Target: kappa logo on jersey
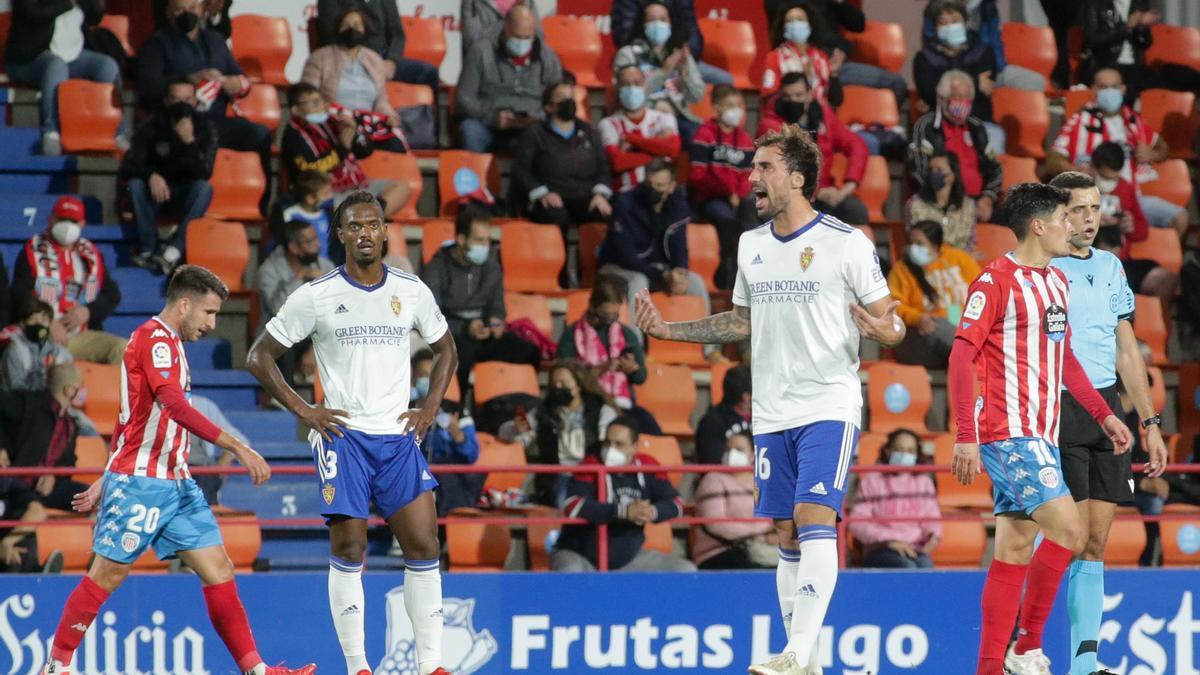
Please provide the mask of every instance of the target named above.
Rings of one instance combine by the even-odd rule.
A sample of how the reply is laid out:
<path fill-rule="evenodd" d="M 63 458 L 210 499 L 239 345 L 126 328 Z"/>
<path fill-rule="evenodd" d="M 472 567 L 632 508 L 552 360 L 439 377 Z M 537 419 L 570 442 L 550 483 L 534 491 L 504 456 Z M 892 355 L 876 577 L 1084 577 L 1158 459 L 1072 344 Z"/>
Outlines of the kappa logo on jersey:
<path fill-rule="evenodd" d="M 1024 467 L 1019 467 L 1014 471 L 1013 478 L 1014 481 L 1021 481 L 1027 478 L 1031 475 Z"/>
<path fill-rule="evenodd" d="M 1022 497 L 1030 497 L 1038 493 L 1038 489 L 1034 486 L 1028 485 L 1023 488 L 1022 493 Z"/>
<path fill-rule="evenodd" d="M 994 283 L 990 272 L 985 272 L 976 280 L 980 283 L 986 283 L 990 284 Z"/>
<path fill-rule="evenodd" d="M 171 353 L 170 346 L 165 342 L 157 342 L 152 346 L 151 351 L 152 363 L 154 368 L 170 368 L 171 364 Z"/>
<path fill-rule="evenodd" d="M 116 543 L 110 536 L 106 535 L 100 540 L 100 545 L 112 548 L 116 548 Z"/>
<path fill-rule="evenodd" d="M 1013 464 L 1022 461 L 1023 457 L 1018 453 L 1014 452 L 1010 453 L 1007 462 L 1009 464 Z"/>
<path fill-rule="evenodd" d="M 815 252 L 811 246 L 807 246 L 800 255 L 800 264 L 802 271 L 807 271 L 815 256 Z"/>
<path fill-rule="evenodd" d="M 348 313 L 349 311 L 344 304 L 339 304 L 335 311 L 335 314 L 339 314 Z"/>
<path fill-rule="evenodd" d="M 763 261 L 760 254 L 756 254 L 751 264 L 754 265 L 762 264 Z"/>
<path fill-rule="evenodd" d="M 113 474 L 112 481 L 120 483 L 128 483 L 130 479 L 128 475 L 124 474 Z"/>
<path fill-rule="evenodd" d="M 1046 308 L 1043 318 L 1043 331 L 1049 339 L 1059 343 L 1066 337 L 1067 325 L 1068 323 L 1066 310 L 1062 307 L 1056 304 L 1052 304 Z"/>
<path fill-rule="evenodd" d="M 161 329 L 156 329 L 151 335 L 151 339 L 158 338 L 170 338 L 167 332 Z"/>
<path fill-rule="evenodd" d="M 1059 472 L 1055 468 L 1049 467 L 1045 467 L 1038 472 L 1038 479 L 1040 483 L 1048 488 L 1053 489 L 1058 487 L 1060 480 Z"/>
<path fill-rule="evenodd" d="M 970 297 L 967 302 L 966 307 L 963 313 L 963 317 L 968 319 L 975 320 L 979 320 L 986 305 L 986 295 L 981 291 L 975 291 Z"/>
<path fill-rule="evenodd" d="M 443 619 L 444 623 L 442 665 L 456 675 L 471 675 L 479 671 L 499 653 L 499 644 L 488 629 L 477 631 L 472 622 L 476 600 L 445 596 L 443 600 Z M 375 675 L 418 675 L 419 671 L 415 643 L 415 634 L 403 603 L 403 586 L 390 589 L 385 598 L 387 619 L 386 641 L 387 653 L 378 668 L 374 670 Z"/>

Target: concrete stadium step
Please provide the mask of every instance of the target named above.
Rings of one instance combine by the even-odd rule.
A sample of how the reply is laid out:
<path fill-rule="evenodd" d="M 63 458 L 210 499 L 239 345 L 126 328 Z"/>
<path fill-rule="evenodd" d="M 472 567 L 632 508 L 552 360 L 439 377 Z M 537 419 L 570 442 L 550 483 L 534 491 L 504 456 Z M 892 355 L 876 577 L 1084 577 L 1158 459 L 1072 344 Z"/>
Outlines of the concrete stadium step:
<path fill-rule="evenodd" d="M 289 412 L 273 410 L 233 410 L 224 412 L 229 421 L 249 438 L 252 444 L 264 442 L 294 442 L 301 439 L 297 434 L 298 423 L 294 415 Z"/>
<path fill-rule="evenodd" d="M 258 404 L 258 382 L 249 372 L 242 370 L 191 370 L 191 390 L 194 395 L 200 395 L 210 399 L 223 410 L 232 409 L 252 409 Z"/>
<path fill-rule="evenodd" d="M 47 224 L 49 215 L 56 201 L 63 195 L 59 194 L 27 193 L 11 192 L 7 190 L 0 192 L 0 222 L 6 225 L 23 224 L 39 230 Z M 83 202 L 88 223 L 99 223 L 102 217 L 102 204 L 96 197 L 89 195 L 78 195 Z M 99 225 L 89 225 L 85 232 L 88 238 L 97 241 L 93 228 L 104 227 Z"/>
<path fill-rule="evenodd" d="M 231 345 L 229 341 L 221 338 L 204 338 L 195 342 L 185 343 L 185 351 L 189 364 L 192 368 L 206 370 L 215 370 L 228 369 L 232 367 L 231 350 Z"/>

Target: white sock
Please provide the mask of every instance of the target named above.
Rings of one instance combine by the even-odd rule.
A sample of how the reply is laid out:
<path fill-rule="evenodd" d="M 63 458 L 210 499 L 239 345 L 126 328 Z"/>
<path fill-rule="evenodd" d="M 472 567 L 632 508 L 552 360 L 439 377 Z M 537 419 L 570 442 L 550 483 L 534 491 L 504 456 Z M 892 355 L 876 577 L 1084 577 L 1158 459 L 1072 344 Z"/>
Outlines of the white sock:
<path fill-rule="evenodd" d="M 806 526 L 799 529 L 798 538 L 800 542 L 801 557 L 797 574 L 797 587 L 793 608 L 792 630 L 785 651 L 794 653 L 798 663 L 807 664 L 811 661 L 836 583 L 838 571 L 838 560 L 836 530 L 830 526 Z"/>
<path fill-rule="evenodd" d="M 266 667 L 264 663 L 260 663 L 248 671 L 246 671 L 244 675 L 266 675 Z"/>
<path fill-rule="evenodd" d="M 336 557 L 331 557 L 328 578 L 329 605 L 334 626 L 345 658 L 348 675 L 357 675 L 358 671 L 370 669 L 366 656 L 364 627 L 365 599 L 361 578 L 363 565 L 359 563 L 351 563 Z"/>
<path fill-rule="evenodd" d="M 779 548 L 780 559 L 776 571 L 776 579 L 777 593 L 785 634 L 790 636 L 794 602 L 797 587 L 797 575 L 799 567 L 800 556 L 798 551 Z"/>
<path fill-rule="evenodd" d="M 438 559 L 426 560 L 407 559 L 403 589 L 405 607 L 414 631 L 419 671 L 420 675 L 428 675 L 441 666 L 441 652 L 443 631 L 442 593 L 439 563 Z"/>

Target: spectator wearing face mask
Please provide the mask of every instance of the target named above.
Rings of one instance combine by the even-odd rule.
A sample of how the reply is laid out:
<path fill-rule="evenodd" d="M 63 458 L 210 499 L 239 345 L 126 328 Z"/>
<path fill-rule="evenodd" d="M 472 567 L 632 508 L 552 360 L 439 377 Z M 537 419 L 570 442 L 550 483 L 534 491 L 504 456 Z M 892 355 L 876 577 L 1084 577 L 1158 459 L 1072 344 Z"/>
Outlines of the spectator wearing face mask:
<path fill-rule="evenodd" d="M 321 254 L 321 241 L 314 227 L 309 223 L 302 220 L 294 220 L 285 224 L 284 239 L 258 268 L 258 285 L 262 298 L 262 304 L 266 317 L 274 317 L 291 293 L 307 282 L 320 278 L 334 269 L 333 263 Z"/>
<path fill-rule="evenodd" d="M 961 172 L 958 156 L 944 149 L 935 150 L 928 158 L 926 166 L 928 172 L 918 192 L 913 195 L 906 204 L 906 222 L 913 223 L 924 221 L 940 222 L 944 241 L 951 246 L 962 249 L 973 248 L 976 221 L 975 201 L 966 195 L 960 176 Z"/>
<path fill-rule="evenodd" d="M 742 364 L 733 367 L 726 371 L 723 381 L 723 398 L 708 409 L 700 419 L 696 428 L 695 445 L 697 462 L 701 464 L 715 464 L 722 463 L 728 442 L 733 436 L 751 432 L 751 405 L 752 383 L 749 366 Z"/>
<path fill-rule="evenodd" d="M 537 4 L 534 0 L 462 0 L 460 8 L 462 43 L 462 54 L 469 54 L 476 44 L 494 42 L 503 30 L 504 18 L 518 5 L 525 7 L 532 13 L 536 24 L 536 33 L 539 37 L 543 36 Z"/>
<path fill-rule="evenodd" d="M 45 389 L 48 370 L 54 365 L 72 362 L 73 357 L 67 348 L 52 338 L 53 309 L 47 302 L 28 295 L 23 300 L 17 319 L 21 330 L 13 333 L 0 361 L 0 382 L 7 391 L 31 391 Z"/>
<path fill-rule="evenodd" d="M 475 152 L 491 152 L 512 150 L 521 132 L 541 121 L 543 117 L 541 98 L 546 87 L 562 80 L 562 68 L 556 55 L 536 34 L 537 22 L 534 13 L 526 5 L 514 5 L 505 17 L 503 30 L 496 40 L 476 43 L 465 56 L 456 91 L 457 112 L 462 118 L 459 129 L 463 149 Z"/>
<path fill-rule="evenodd" d="M 567 498 L 561 509 L 566 517 L 587 519 L 589 525 L 564 525 L 550 560 L 551 570 L 566 572 L 594 571 L 597 564 L 597 524 L 608 524 L 609 569 L 631 571 L 695 571 L 695 564 L 674 555 L 645 548 L 644 525 L 666 521 L 683 515 L 683 502 L 665 475 L 656 471 L 658 463 L 653 457 L 637 452 L 639 434 L 632 419 L 621 417 L 607 425 L 604 443 L 598 453 L 589 453 L 583 460 L 583 464 L 614 466 L 646 466 L 647 472 L 608 474 L 605 501 L 598 500 L 595 474 L 577 474 L 567 486 Z"/>
<path fill-rule="evenodd" d="M 914 126 L 908 153 L 909 174 L 918 193 L 924 191 L 931 178 L 930 161 L 939 151 L 957 155 L 960 169 L 955 178 L 962 183 L 964 194 L 975 201 L 976 222 L 991 222 L 994 206 L 1003 184 L 1003 170 L 988 142 L 988 132 L 984 123 L 970 114 L 974 85 L 971 77 L 962 71 L 952 70 L 944 73 L 937 85 L 937 108 L 921 117 Z"/>
<path fill-rule="evenodd" d="M 836 107 L 842 103 L 842 92 L 840 83 L 837 78 L 839 70 L 845 59 L 845 52 L 837 49 L 833 60 L 819 47 L 812 43 L 814 35 L 822 30 L 821 18 L 806 2 L 795 2 L 778 12 L 771 28 L 771 42 L 773 49 L 765 59 L 761 96 L 766 97 L 776 93 L 783 84 L 783 77 L 790 73 L 802 73 L 816 100 Z"/>
<path fill-rule="evenodd" d="M 474 421 L 463 409 L 459 401 L 444 399 L 432 425 L 422 438 L 422 449 L 433 464 L 472 465 L 479 459 L 480 447 Z M 487 475 L 481 474 L 443 474 L 438 476 L 439 484 L 436 502 L 439 517 L 447 515 L 454 509 L 461 507 L 475 507 L 479 501 Z M 433 352 L 424 348 L 412 358 L 413 392 L 409 407 L 415 409 L 422 405 L 429 390 L 429 379 L 432 372 Z"/>
<path fill-rule="evenodd" d="M 613 0 L 611 4 L 610 17 L 610 33 L 614 44 L 621 46 L 628 44 L 644 30 L 644 7 L 652 2 L 665 5 L 676 23 L 680 25 L 688 36 L 686 42 L 690 54 L 695 59 L 704 82 L 712 85 L 733 84 L 733 77 L 727 71 L 700 60 L 704 51 L 704 37 L 699 28 L 694 0 Z"/>
<path fill-rule="evenodd" d="M 700 569 L 774 569 L 778 564 L 780 553 L 778 547 L 771 542 L 774 529 L 772 524 L 766 522 L 706 523 L 694 528 L 693 560 Z M 726 466 L 747 469 L 737 473 L 716 472 L 705 474 L 699 483 L 694 496 L 696 516 L 708 518 L 754 518 L 755 478 L 752 468 L 754 453 L 753 439 L 748 431 L 733 434 L 725 442 L 721 463 Z"/>
<path fill-rule="evenodd" d="M 718 85 L 711 91 L 715 116 L 703 124 L 696 133 L 689 151 L 689 191 L 697 212 L 704 221 L 712 223 L 717 229 L 721 253 L 721 263 L 715 275 L 715 282 L 719 288 L 732 289 L 736 268 L 737 247 L 742 232 L 758 224 L 753 198 L 749 199 L 750 192 L 749 179 L 755 148 L 753 139 L 745 129 L 745 104 L 740 92 L 730 85 Z"/>
<path fill-rule="evenodd" d="M 120 290 L 97 246 L 83 235 L 85 216 L 82 201 L 72 196 L 62 196 L 53 206 L 47 229 L 31 238 L 16 259 L 13 272 L 12 291 L 14 298 L 37 297 L 50 305 L 55 330 L 65 329 L 66 347 L 76 359 L 107 364 L 120 363 L 127 339 L 103 331 L 103 323 L 117 307 L 121 298 Z"/>
<path fill-rule="evenodd" d="M 944 369 L 947 365 L 956 330 L 965 302 L 968 285 L 979 276 L 981 269 L 972 255 L 943 241 L 943 229 L 936 221 L 927 220 L 914 223 L 909 232 L 909 243 L 900 262 L 892 267 L 888 279 L 888 284 L 895 298 L 901 301 L 896 313 L 909 328 L 903 342 L 895 348 L 897 360 L 902 363 L 920 365 L 930 369 Z"/>
<path fill-rule="evenodd" d="M 1047 155 L 1046 172 L 1050 177 L 1069 170 L 1088 170 L 1095 150 L 1101 143 L 1110 142 L 1120 145 L 1128 160 L 1123 162 L 1120 171 L 1121 178 L 1135 187 L 1143 183 L 1157 179 L 1158 175 L 1151 164 L 1167 159 L 1169 150 L 1166 140 L 1147 126 L 1142 116 L 1126 103 L 1126 86 L 1120 72 L 1112 67 L 1097 71 L 1092 81 L 1093 101 L 1066 120 Z M 1151 227 L 1174 228 L 1182 237 L 1190 224 L 1186 209 L 1159 197 L 1138 193 L 1138 201 Z"/>
<path fill-rule="evenodd" d="M 643 30 L 617 51 L 613 61 L 613 72 L 619 72 L 624 67 L 637 66 L 645 75 L 645 90 L 652 106 L 675 115 L 681 138 L 686 146 L 702 121 L 689 110 L 689 106 L 699 101 L 704 93 L 705 86 L 698 65 L 687 47 L 689 27 L 673 15 L 666 2 L 652 1 L 642 7 Z"/>
<path fill-rule="evenodd" d="M 930 554 L 937 548 L 942 536 L 941 513 L 932 476 L 925 473 L 889 473 L 872 471 L 863 473 L 857 483 L 850 514 L 849 532 L 863 547 L 863 566 L 893 568 L 933 568 Z M 889 434 L 877 463 L 895 466 L 913 466 L 920 462 L 920 438 L 908 429 L 899 429 Z M 863 522 L 855 518 L 921 517 L 927 520 Z"/>
<path fill-rule="evenodd" d="M 545 120 L 527 130 L 516 147 L 511 172 L 515 203 L 527 203 L 527 212 L 533 222 L 557 224 L 565 234 L 571 227 L 586 222 L 608 222 L 612 212 L 611 199 L 613 195 L 608 158 L 597 130 L 586 122 L 578 118 L 575 97 L 575 85 L 569 82 L 557 82 L 547 87 L 542 96 Z"/>
<path fill-rule="evenodd" d="M 617 78 L 619 109 L 599 122 L 598 127 L 614 178 L 614 188 L 618 193 L 631 191 L 646 178 L 645 167 L 656 157 L 672 159 L 681 151 L 681 142 L 675 115 L 647 106 L 646 77 L 639 67 L 629 65 L 614 71 Z"/>
<path fill-rule="evenodd" d="M 358 9 L 363 13 L 365 34 L 362 44 L 382 57 L 383 73 L 386 79 L 429 86 L 436 96 L 440 84 L 437 66 L 421 61 L 404 57 L 406 38 L 403 25 L 397 5 L 389 2 L 373 2 L 369 0 L 318 0 L 316 21 L 320 45 L 334 44 L 341 36 L 340 31 L 343 27 L 339 19 L 349 9 Z"/>
<path fill-rule="evenodd" d="M 976 0 L 963 5 L 967 12 L 964 25 L 968 39 L 975 38 L 979 44 L 991 50 L 997 69 L 994 74 L 995 86 L 1042 92 L 1046 90 L 1046 79 L 1038 72 L 1008 62 L 1001 34 L 1001 19 L 996 0 Z M 946 20 L 952 27 L 958 17 L 952 12 L 944 12 L 944 0 L 931 0 L 926 9 L 922 26 L 922 45 L 929 45 L 938 42 L 944 36 L 953 38 L 962 34 L 957 27 L 947 28 Z M 936 22 L 935 13 L 946 16 L 941 25 Z"/>

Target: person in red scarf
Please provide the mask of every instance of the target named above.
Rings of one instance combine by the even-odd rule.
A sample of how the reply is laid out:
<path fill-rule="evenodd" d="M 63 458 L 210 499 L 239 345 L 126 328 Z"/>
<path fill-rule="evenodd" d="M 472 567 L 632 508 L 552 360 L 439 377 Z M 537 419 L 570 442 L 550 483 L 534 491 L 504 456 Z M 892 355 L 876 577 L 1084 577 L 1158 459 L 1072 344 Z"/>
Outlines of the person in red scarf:
<path fill-rule="evenodd" d="M 115 310 L 121 299 L 119 288 L 108 272 L 103 257 L 95 244 L 82 236 L 85 218 L 83 202 L 75 196 L 62 196 L 52 209 L 47 229 L 35 235 L 26 243 L 21 255 L 16 258 L 12 288 L 14 299 L 36 296 L 51 306 L 55 313 L 51 332 L 61 341 L 65 337 L 67 346 L 75 359 L 110 364 L 120 363 L 127 339 L 102 331 L 103 321 Z"/>
<path fill-rule="evenodd" d="M 315 86 L 306 82 L 299 82 L 288 89 L 288 99 L 291 104 L 291 116 L 285 128 L 281 143 L 281 157 L 290 182 L 294 182 L 302 170 L 313 170 L 330 175 L 332 179 L 335 205 L 355 190 L 367 190 L 380 199 L 385 207 L 384 218 L 392 216 L 406 204 L 410 195 L 408 184 L 401 181 L 368 178 L 358 161 L 372 154 L 374 148 L 370 139 L 361 132 L 359 123 L 351 112 L 343 108 L 335 115 L 322 94 Z"/>

